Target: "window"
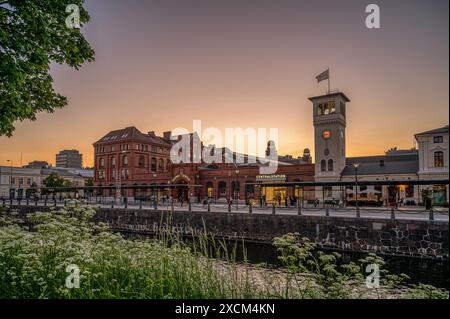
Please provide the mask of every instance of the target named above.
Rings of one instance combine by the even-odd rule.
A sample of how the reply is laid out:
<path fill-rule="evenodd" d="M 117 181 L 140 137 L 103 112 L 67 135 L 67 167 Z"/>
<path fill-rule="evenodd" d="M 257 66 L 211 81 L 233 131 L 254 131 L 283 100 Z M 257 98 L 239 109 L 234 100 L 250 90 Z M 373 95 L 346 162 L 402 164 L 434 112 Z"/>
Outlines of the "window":
<path fill-rule="evenodd" d="M 23 178 L 19 178 L 19 185 L 23 185 L 23 181 L 24 182 Z"/>
<path fill-rule="evenodd" d="M 317 107 L 317 115 L 319 116 L 323 115 L 323 105 L 321 104 L 320 103 Z"/>
<path fill-rule="evenodd" d="M 27 178 L 27 185 L 31 185 L 32 183 L 32 179 L 31 178 Z"/>
<path fill-rule="evenodd" d="M 360 194 L 359 194 L 361 198 L 367 198 L 367 186 L 360 186 L 359 189 Z"/>
<path fill-rule="evenodd" d="M 443 143 L 443 136 L 434 136 L 433 140 L 435 144 L 436 143 Z"/>
<path fill-rule="evenodd" d="M 11 177 L 10 180 L 12 185 L 15 185 L 16 181 L 17 180 L 13 177 Z"/>
<path fill-rule="evenodd" d="M 442 151 L 438 151 L 434 153 L 434 166 L 437 167 L 444 167 L 444 153 Z"/>
<path fill-rule="evenodd" d="M 326 171 L 326 162 L 327 161 L 323 160 L 321 162 L 321 171 L 324 172 Z"/>
<path fill-rule="evenodd" d="M 329 103 L 325 103 L 324 106 L 324 115 L 326 115 L 330 114 L 330 112 Z"/>
<path fill-rule="evenodd" d="M 163 159 L 159 159 L 158 168 L 159 171 L 164 171 L 164 161 Z"/>
<path fill-rule="evenodd" d="M 151 160 L 151 170 L 152 172 L 156 172 L 157 168 L 157 162 L 156 158 L 152 157 Z"/>
<path fill-rule="evenodd" d="M 336 112 L 335 103 L 336 102 L 332 101 L 330 103 L 329 101 L 330 114 L 334 113 Z"/>
<path fill-rule="evenodd" d="M 145 167 L 145 158 L 144 156 L 140 156 L 139 158 L 138 165 L 140 167 Z"/>
<path fill-rule="evenodd" d="M 99 167 L 102 168 L 105 166 L 105 162 L 103 157 L 102 156 L 99 160 Z"/>
<path fill-rule="evenodd" d="M 127 166 L 128 164 L 128 158 L 125 154 L 125 156 L 123 156 L 123 166 Z"/>
<path fill-rule="evenodd" d="M 113 157 L 111 159 L 111 164 L 112 168 L 115 168 L 116 163 L 116 159 L 117 158 Z"/>
<path fill-rule="evenodd" d="M 328 171 L 334 171 L 334 163 L 332 159 L 329 159 L 328 162 Z"/>
<path fill-rule="evenodd" d="M 405 197 L 408 198 L 413 198 L 414 196 L 414 186 L 412 185 L 407 185 L 405 189 Z"/>
<path fill-rule="evenodd" d="M 169 170 L 170 169 L 170 165 L 171 163 L 170 159 L 167 159 L 166 162 L 166 170 Z"/>

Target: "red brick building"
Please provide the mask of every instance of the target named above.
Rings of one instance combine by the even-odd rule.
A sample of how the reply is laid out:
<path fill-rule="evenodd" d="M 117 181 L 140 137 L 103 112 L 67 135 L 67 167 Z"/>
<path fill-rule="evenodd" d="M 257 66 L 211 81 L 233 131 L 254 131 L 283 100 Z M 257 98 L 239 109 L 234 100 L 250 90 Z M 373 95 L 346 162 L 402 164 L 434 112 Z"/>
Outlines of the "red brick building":
<path fill-rule="evenodd" d="M 157 136 L 153 131 L 145 134 L 134 127 L 127 128 L 110 132 L 93 144 L 94 148 L 95 186 L 101 186 L 103 196 L 115 196 L 116 186 L 121 185 L 123 196 L 132 197 L 145 197 L 155 193 L 159 196 L 167 195 L 176 199 L 181 198 L 198 200 L 208 197 L 217 200 L 225 200 L 239 196 L 239 200 L 256 199 L 262 195 L 269 203 L 274 199 L 279 200 L 291 196 L 296 196 L 300 190 L 280 187 L 276 188 L 264 187 L 261 195 L 261 189 L 248 183 L 271 181 L 314 181 L 314 167 L 309 158 L 309 151 L 305 150 L 306 158 L 294 159 L 290 157 L 279 157 L 277 174 L 269 175 L 260 175 L 260 164 L 250 163 L 241 164 L 227 163 L 208 164 L 204 163 L 189 163 L 173 164 L 170 159 L 170 150 L 174 142 L 170 138 L 171 132 L 164 132 L 163 137 Z M 145 189 L 137 186 L 160 185 L 159 190 Z M 163 186 L 171 186 L 164 190 Z M 226 149 L 222 149 L 223 155 Z"/>

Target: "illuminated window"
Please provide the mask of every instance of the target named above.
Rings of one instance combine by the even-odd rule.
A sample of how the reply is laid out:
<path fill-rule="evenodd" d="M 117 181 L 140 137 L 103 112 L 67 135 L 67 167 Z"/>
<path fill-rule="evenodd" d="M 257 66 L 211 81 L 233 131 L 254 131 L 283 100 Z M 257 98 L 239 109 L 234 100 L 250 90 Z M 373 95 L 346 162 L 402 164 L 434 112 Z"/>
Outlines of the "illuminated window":
<path fill-rule="evenodd" d="M 442 151 L 438 151 L 434 153 L 434 166 L 437 167 L 444 167 L 444 153 Z"/>

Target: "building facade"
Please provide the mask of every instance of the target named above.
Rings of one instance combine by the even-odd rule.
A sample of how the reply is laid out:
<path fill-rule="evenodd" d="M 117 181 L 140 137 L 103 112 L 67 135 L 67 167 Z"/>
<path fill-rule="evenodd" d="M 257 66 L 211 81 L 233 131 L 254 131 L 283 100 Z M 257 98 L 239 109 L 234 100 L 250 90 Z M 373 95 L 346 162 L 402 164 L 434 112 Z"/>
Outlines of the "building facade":
<path fill-rule="evenodd" d="M 63 168 L 77 168 L 81 169 L 82 167 L 82 154 L 80 154 L 78 150 L 63 150 L 56 154 L 56 167 Z"/>
<path fill-rule="evenodd" d="M 222 162 L 210 164 L 201 162 L 173 164 L 170 159 L 172 147 L 176 141 L 171 140 L 171 132 L 164 132 L 163 136 L 156 136 L 155 132 L 143 133 L 134 127 L 113 131 L 94 143 L 95 156 L 94 179 L 103 196 L 116 196 L 121 192 L 122 196 L 131 197 L 149 197 L 148 190 L 139 189 L 138 185 L 173 186 L 165 194 L 173 198 L 194 199 L 213 198 L 217 200 L 239 199 L 244 200 L 263 198 L 266 203 L 301 197 L 307 200 L 329 201 L 347 203 L 358 201 L 373 205 L 386 205 L 401 202 L 417 205 L 422 201 L 421 194 L 423 187 L 402 185 L 393 186 L 385 185 L 376 186 L 318 187 L 312 189 L 289 186 L 272 187 L 263 184 L 305 181 L 328 182 L 354 182 L 357 178 L 361 181 L 376 182 L 430 180 L 448 180 L 448 126 L 415 135 L 419 149 L 402 150 L 392 149 L 381 155 L 358 157 L 346 157 L 346 148 L 347 104 L 351 101 L 343 92 L 335 92 L 325 95 L 312 97 L 314 134 L 315 154 L 315 163 L 312 163 L 309 149 L 305 149 L 303 157 L 278 156 L 277 173 L 269 175 L 259 175 L 262 162 L 258 160 L 251 163 L 237 164 L 237 156 L 249 159 L 248 155 L 235 153 L 225 148 L 220 149 Z M 448 204 L 448 186 L 430 185 L 435 204 Z M 196 134 L 190 134 L 191 147 L 195 143 L 204 149 L 203 145 Z M 233 163 L 227 163 L 223 161 L 224 156 L 233 157 Z M 268 141 L 268 151 L 276 146 Z"/>
<path fill-rule="evenodd" d="M 74 187 L 84 187 L 86 179 L 83 175 L 78 172 L 72 172 L 66 169 L 44 168 L 32 168 L 16 167 L 0 166 L 0 198 L 6 199 L 7 198 L 25 198 L 30 197 L 30 191 L 40 196 L 41 192 L 41 187 L 45 187 L 44 182 L 45 178 L 52 174 L 56 174 L 60 177 L 71 182 Z M 85 193 L 81 190 L 77 191 L 74 191 L 81 195 Z"/>
<path fill-rule="evenodd" d="M 218 149 L 222 154 L 222 160 L 226 153 L 234 157 L 233 163 L 218 163 L 208 164 L 204 162 L 173 164 L 170 159 L 170 152 L 173 145 L 176 141 L 171 140 L 171 132 L 165 132 L 161 137 L 152 132 L 145 134 L 134 127 L 128 127 L 124 129 L 112 131 L 94 143 L 95 185 L 104 188 L 102 196 L 116 197 L 120 189 L 122 196 L 131 197 L 148 197 L 153 195 L 151 190 L 127 189 L 127 187 L 148 186 L 161 186 L 156 196 L 168 196 L 176 199 L 193 200 L 198 201 L 208 198 L 218 201 L 226 201 L 236 199 L 243 201 L 255 200 L 263 196 L 268 204 L 274 201 L 285 201 L 295 196 L 295 189 L 284 187 L 271 187 L 262 189 L 248 183 L 279 181 L 285 182 L 292 181 L 314 181 L 314 167 L 309 158 L 309 153 L 303 155 L 307 160 L 295 159 L 295 163 L 279 161 L 279 167 L 276 174 L 265 176 L 259 174 L 261 164 L 253 163 L 244 160 L 244 164 L 236 164 L 235 158 L 239 155 L 248 160 L 248 155 L 236 154 L 224 148 Z M 190 134 L 191 143 L 199 137 L 194 134 Z M 172 185 L 172 190 L 162 191 L 162 187 Z M 196 142 L 203 148 L 201 141 Z"/>

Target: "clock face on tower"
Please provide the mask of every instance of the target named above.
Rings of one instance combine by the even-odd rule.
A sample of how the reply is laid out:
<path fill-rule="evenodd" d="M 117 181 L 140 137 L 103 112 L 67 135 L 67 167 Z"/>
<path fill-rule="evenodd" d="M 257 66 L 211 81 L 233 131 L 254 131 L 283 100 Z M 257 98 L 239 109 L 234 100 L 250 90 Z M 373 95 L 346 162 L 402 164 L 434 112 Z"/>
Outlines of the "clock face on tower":
<path fill-rule="evenodd" d="M 324 130 L 322 133 L 322 135 L 323 139 L 327 140 L 331 138 L 331 134 L 332 135 L 330 130 Z"/>

